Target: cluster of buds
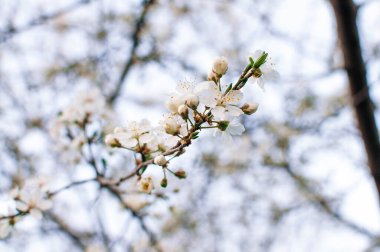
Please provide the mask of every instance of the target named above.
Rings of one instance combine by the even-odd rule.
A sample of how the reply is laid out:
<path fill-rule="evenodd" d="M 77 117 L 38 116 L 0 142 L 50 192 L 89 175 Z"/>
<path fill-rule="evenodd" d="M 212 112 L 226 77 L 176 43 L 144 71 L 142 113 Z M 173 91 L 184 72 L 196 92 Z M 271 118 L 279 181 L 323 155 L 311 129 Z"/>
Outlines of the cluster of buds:
<path fill-rule="evenodd" d="M 238 106 L 243 99 L 242 87 L 252 78 L 256 83 L 260 78 L 260 84 L 268 71 L 266 67 L 268 53 L 262 52 L 257 56 L 249 57 L 249 63 L 238 80 L 235 84 L 223 85 L 220 79 L 227 73 L 228 67 L 227 58 L 221 57 L 216 59 L 213 64 L 207 81 L 196 83 L 182 82 L 177 85 L 175 93 L 171 94 L 165 105 L 169 111 L 158 126 L 154 127 L 146 120 L 138 122 L 131 122 L 124 128 L 117 127 L 112 134 L 106 135 L 104 140 L 109 147 L 127 149 L 139 154 L 141 158 L 137 163 L 148 162 L 145 166 L 140 166 L 137 172 L 139 176 L 138 185 L 142 192 L 150 193 L 154 188 L 152 179 L 143 175 L 148 165 L 153 164 L 162 168 L 163 176 L 161 183 L 162 187 L 168 187 L 167 171 L 180 179 L 186 178 L 186 172 L 182 169 L 175 172 L 168 168 L 170 160 L 183 154 L 185 148 L 191 144 L 193 140 L 199 137 L 199 132 L 205 129 L 213 129 L 215 133 L 224 136 L 228 141 L 235 135 L 241 135 L 245 130 L 239 119 L 241 115 L 251 115 L 257 111 L 258 103 L 248 102 Z"/>

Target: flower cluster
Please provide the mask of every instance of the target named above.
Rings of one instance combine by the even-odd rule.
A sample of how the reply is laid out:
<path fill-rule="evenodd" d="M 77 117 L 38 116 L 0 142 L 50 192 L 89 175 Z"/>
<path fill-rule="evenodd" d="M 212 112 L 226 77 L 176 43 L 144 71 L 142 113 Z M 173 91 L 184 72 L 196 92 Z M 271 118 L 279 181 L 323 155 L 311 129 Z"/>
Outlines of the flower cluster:
<path fill-rule="evenodd" d="M 58 117 L 54 120 L 50 129 L 50 134 L 52 138 L 56 143 L 55 147 L 60 154 L 63 160 L 69 163 L 78 163 L 81 158 L 80 150 L 85 143 L 87 138 L 90 133 L 87 126 L 92 123 L 92 128 L 96 128 L 98 129 L 103 127 L 102 122 L 111 121 L 112 114 L 106 105 L 106 101 L 100 90 L 96 88 L 93 88 L 88 90 L 82 90 L 76 94 L 72 102 L 67 105 L 63 110 L 59 112 Z"/>
<path fill-rule="evenodd" d="M 9 194 L 12 200 L 12 201 L 9 205 L 8 210 L 6 215 L 0 217 L 0 238 L 4 238 L 9 235 L 12 229 L 11 228 L 25 215 L 30 214 L 38 219 L 42 219 L 42 212 L 50 209 L 53 205 L 52 200 L 48 198 L 47 189 L 45 185 L 45 181 L 40 179 L 31 179 L 21 188 L 14 188 Z"/>
<path fill-rule="evenodd" d="M 154 164 L 162 167 L 163 175 L 161 186 L 166 187 L 168 183 L 166 172 L 171 173 L 178 178 L 185 178 L 186 174 L 182 169 L 179 173 L 171 171 L 168 167 L 170 160 L 184 153 L 186 147 L 190 145 L 193 140 L 199 137 L 199 133 L 205 129 L 214 129 L 214 135 L 221 135 L 230 142 L 233 136 L 241 135 L 245 130 L 239 119 L 241 115 L 250 115 L 256 112 L 259 104 L 252 102 L 241 104 L 243 97 L 242 87 L 247 83 L 248 79 L 252 79 L 262 87 L 265 80 L 277 75 L 271 64 L 267 65 L 267 52 L 257 52 L 258 56 L 250 57 L 250 61 L 236 84 L 222 85 L 221 80 L 228 70 L 228 63 L 226 58 L 222 57 L 215 60 L 207 80 L 196 84 L 187 82 L 179 83 L 176 88 L 176 92 L 172 93 L 165 104 L 170 113 L 164 115 L 162 120 L 158 126 L 152 126 L 150 122 L 145 119 L 139 122 L 134 121 L 129 123 L 126 127 L 116 127 L 112 134 L 105 135 L 105 143 L 111 147 L 128 149 L 140 155 L 136 172 L 139 178 L 138 185 L 141 191 L 149 193 L 154 189 L 152 179 L 142 176 L 148 165 Z"/>
<path fill-rule="evenodd" d="M 171 174 L 178 179 L 185 179 L 187 175 L 185 170 L 180 169 L 175 171 L 168 168 L 171 160 L 185 153 L 185 149 L 196 139 L 200 136 L 200 131 L 212 129 L 215 135 L 221 135 L 230 142 L 233 136 L 241 135 L 245 130 L 239 119 L 243 115 L 251 115 L 257 111 L 259 104 L 252 102 L 242 103 L 243 99 L 242 89 L 250 79 L 262 87 L 265 80 L 274 79 L 278 74 L 267 61 L 268 54 L 262 51 L 256 56 L 250 57 L 248 64 L 235 84 L 223 85 L 220 80 L 228 71 L 228 61 L 223 57 L 215 60 L 207 80 L 196 84 L 187 82 L 183 82 L 177 85 L 175 92 L 171 94 L 165 105 L 169 112 L 165 114 L 158 125 L 154 126 L 146 119 L 139 121 L 131 121 L 124 127 L 116 127 L 111 134 L 105 135 L 104 140 L 107 147 L 125 149 L 135 153 L 136 167 L 131 173 L 117 178 L 106 173 L 107 169 L 107 159 L 94 155 L 93 146 L 100 145 L 99 140 L 104 136 L 102 132 L 108 132 L 101 124 L 96 126 L 97 121 L 110 121 L 109 112 L 104 98 L 98 90 L 81 94 L 77 97 L 75 102 L 62 111 L 52 128 L 52 135 L 60 140 L 64 140 L 71 152 L 78 153 L 79 161 L 84 161 L 92 168 L 96 176 L 87 180 L 74 182 L 56 191 L 48 191 L 43 181 L 37 180 L 26 183 L 23 187 L 13 189 L 10 194 L 12 202 L 6 214 L 0 215 L 0 238 L 6 237 L 17 221 L 25 215 L 30 214 L 38 218 L 42 218 L 42 212 L 49 210 L 52 206 L 52 199 L 56 194 L 73 186 L 93 181 L 117 196 L 123 201 L 124 206 L 135 212 L 146 206 L 147 202 L 139 201 L 133 202 L 129 196 L 124 202 L 125 196 L 119 186 L 126 180 L 137 177 L 137 187 L 142 192 L 150 194 L 155 188 L 153 178 L 144 173 L 151 164 L 161 167 L 163 176 L 160 185 L 164 188 L 168 186 L 167 174 Z"/>
<path fill-rule="evenodd" d="M 23 187 L 21 190 L 17 188 L 12 191 L 11 194 L 16 202 L 16 209 L 21 213 L 29 213 L 38 219 L 42 219 L 42 212 L 47 210 L 52 207 L 52 201 L 45 196 L 47 196 L 46 192 L 39 187 Z"/>

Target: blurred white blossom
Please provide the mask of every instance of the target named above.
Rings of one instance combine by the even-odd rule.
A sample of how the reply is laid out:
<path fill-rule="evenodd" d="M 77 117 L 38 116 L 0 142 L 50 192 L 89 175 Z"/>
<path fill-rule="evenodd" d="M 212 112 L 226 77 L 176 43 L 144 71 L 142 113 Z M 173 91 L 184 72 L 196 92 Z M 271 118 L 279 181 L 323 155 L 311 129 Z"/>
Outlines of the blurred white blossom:
<path fill-rule="evenodd" d="M 278 80 L 280 76 L 278 72 L 275 69 L 275 64 L 271 61 L 270 57 L 257 71 L 256 69 L 257 74 L 252 78 L 254 82 L 258 84 L 259 87 L 263 90 L 265 90 L 265 83 L 268 82 L 273 82 Z M 252 57 L 255 61 L 256 60 L 263 54 L 263 50 L 258 50 L 253 53 Z"/>

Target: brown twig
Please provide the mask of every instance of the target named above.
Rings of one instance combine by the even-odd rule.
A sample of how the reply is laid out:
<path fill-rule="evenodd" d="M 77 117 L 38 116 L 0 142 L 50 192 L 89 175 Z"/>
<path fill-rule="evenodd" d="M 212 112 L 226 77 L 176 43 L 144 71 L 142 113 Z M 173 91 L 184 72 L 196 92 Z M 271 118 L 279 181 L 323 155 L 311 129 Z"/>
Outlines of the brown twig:
<path fill-rule="evenodd" d="M 109 96 L 107 100 L 109 104 L 113 104 L 117 98 L 119 96 L 126 78 L 132 66 L 135 62 L 136 58 L 136 52 L 141 39 L 141 33 L 145 26 L 146 20 L 147 15 L 152 6 L 155 4 L 156 0 L 143 0 L 143 8 L 141 13 L 139 17 L 136 21 L 134 30 L 132 34 L 132 45 L 129 53 L 129 57 L 126 61 L 123 68 L 122 72 L 114 90 Z"/>
<path fill-rule="evenodd" d="M 0 31 L 0 44 L 5 42 L 17 35 L 23 32 L 28 31 L 58 17 L 74 10 L 83 5 L 88 4 L 96 0 L 81 0 L 68 6 L 62 9 L 56 11 L 49 14 L 44 14 L 32 20 L 27 24 L 23 26 L 17 27 L 9 26 L 6 30 Z"/>

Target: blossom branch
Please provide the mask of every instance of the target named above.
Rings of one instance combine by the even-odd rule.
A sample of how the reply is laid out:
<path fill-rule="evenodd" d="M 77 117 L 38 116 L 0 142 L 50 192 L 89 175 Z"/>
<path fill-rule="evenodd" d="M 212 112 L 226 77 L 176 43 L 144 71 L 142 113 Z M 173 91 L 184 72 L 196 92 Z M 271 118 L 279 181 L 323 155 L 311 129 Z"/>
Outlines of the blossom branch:
<path fill-rule="evenodd" d="M 61 112 L 58 121 L 62 126 L 61 133 L 65 139 L 70 141 L 81 155 L 78 160 L 83 160 L 95 171 L 96 177 L 72 182 L 65 186 L 54 191 L 45 191 L 41 185 L 34 185 L 33 190 L 24 187 L 20 190 L 16 190 L 13 197 L 16 202 L 16 213 L 1 218 L 0 220 L 10 219 L 8 223 L 20 216 L 30 214 L 42 218 L 42 212 L 52 208 L 52 198 L 58 194 L 73 187 L 96 181 L 101 189 L 105 189 L 117 198 L 124 207 L 139 221 L 141 228 L 148 236 L 152 245 L 157 244 L 157 239 L 154 233 L 149 230 L 139 212 L 127 204 L 123 197 L 125 193 L 118 187 L 125 181 L 137 176 L 139 191 L 150 194 L 154 187 L 151 177 L 144 174 L 148 167 L 153 164 L 162 167 L 163 176 L 160 187 L 168 187 L 167 171 L 179 179 L 186 179 L 186 172 L 181 169 L 174 171 L 168 168 L 169 163 L 173 159 L 182 155 L 187 147 L 197 138 L 202 130 L 215 130 L 215 134 L 220 134 L 230 141 L 233 135 L 241 135 L 245 129 L 238 119 L 241 114 L 251 115 L 256 112 L 258 105 L 254 103 L 246 103 L 241 107 L 237 104 L 242 100 L 243 94 L 240 90 L 250 78 L 261 81 L 266 75 L 265 65 L 268 54 L 263 52 L 254 61 L 252 57 L 233 88 L 231 83 L 226 89 L 221 80 L 229 67 L 226 58 L 218 58 L 214 63 L 208 80 L 195 85 L 188 83 L 180 83 L 177 87 L 178 93 L 172 95 L 166 105 L 170 112 L 165 116 L 159 127 L 152 127 L 149 121 L 145 119 L 139 122 L 130 122 L 126 128 L 116 127 L 112 133 L 105 136 L 104 141 L 106 145 L 133 151 L 136 155 L 136 165 L 132 172 L 119 178 L 108 177 L 99 170 L 99 157 L 94 153 L 96 141 L 103 133 L 103 129 L 97 129 L 91 136 L 89 130 L 97 118 L 104 116 L 106 104 L 105 99 L 97 92 L 88 93 L 83 97 L 78 97 L 76 101 Z M 144 19 L 148 9 L 155 1 L 145 1 L 144 13 L 141 18 Z M 106 170 L 107 161 L 101 157 L 104 170 Z M 141 20 L 136 29 L 140 29 L 145 20 Z M 132 52 L 133 55 L 138 45 L 137 41 Z"/>
<path fill-rule="evenodd" d="M 54 196 L 60 193 L 61 192 L 76 186 L 88 183 L 89 182 L 93 182 L 97 180 L 97 178 L 90 178 L 92 179 L 87 179 L 73 182 L 55 191 L 49 192 L 48 191 L 47 195 L 49 198 Z"/>

